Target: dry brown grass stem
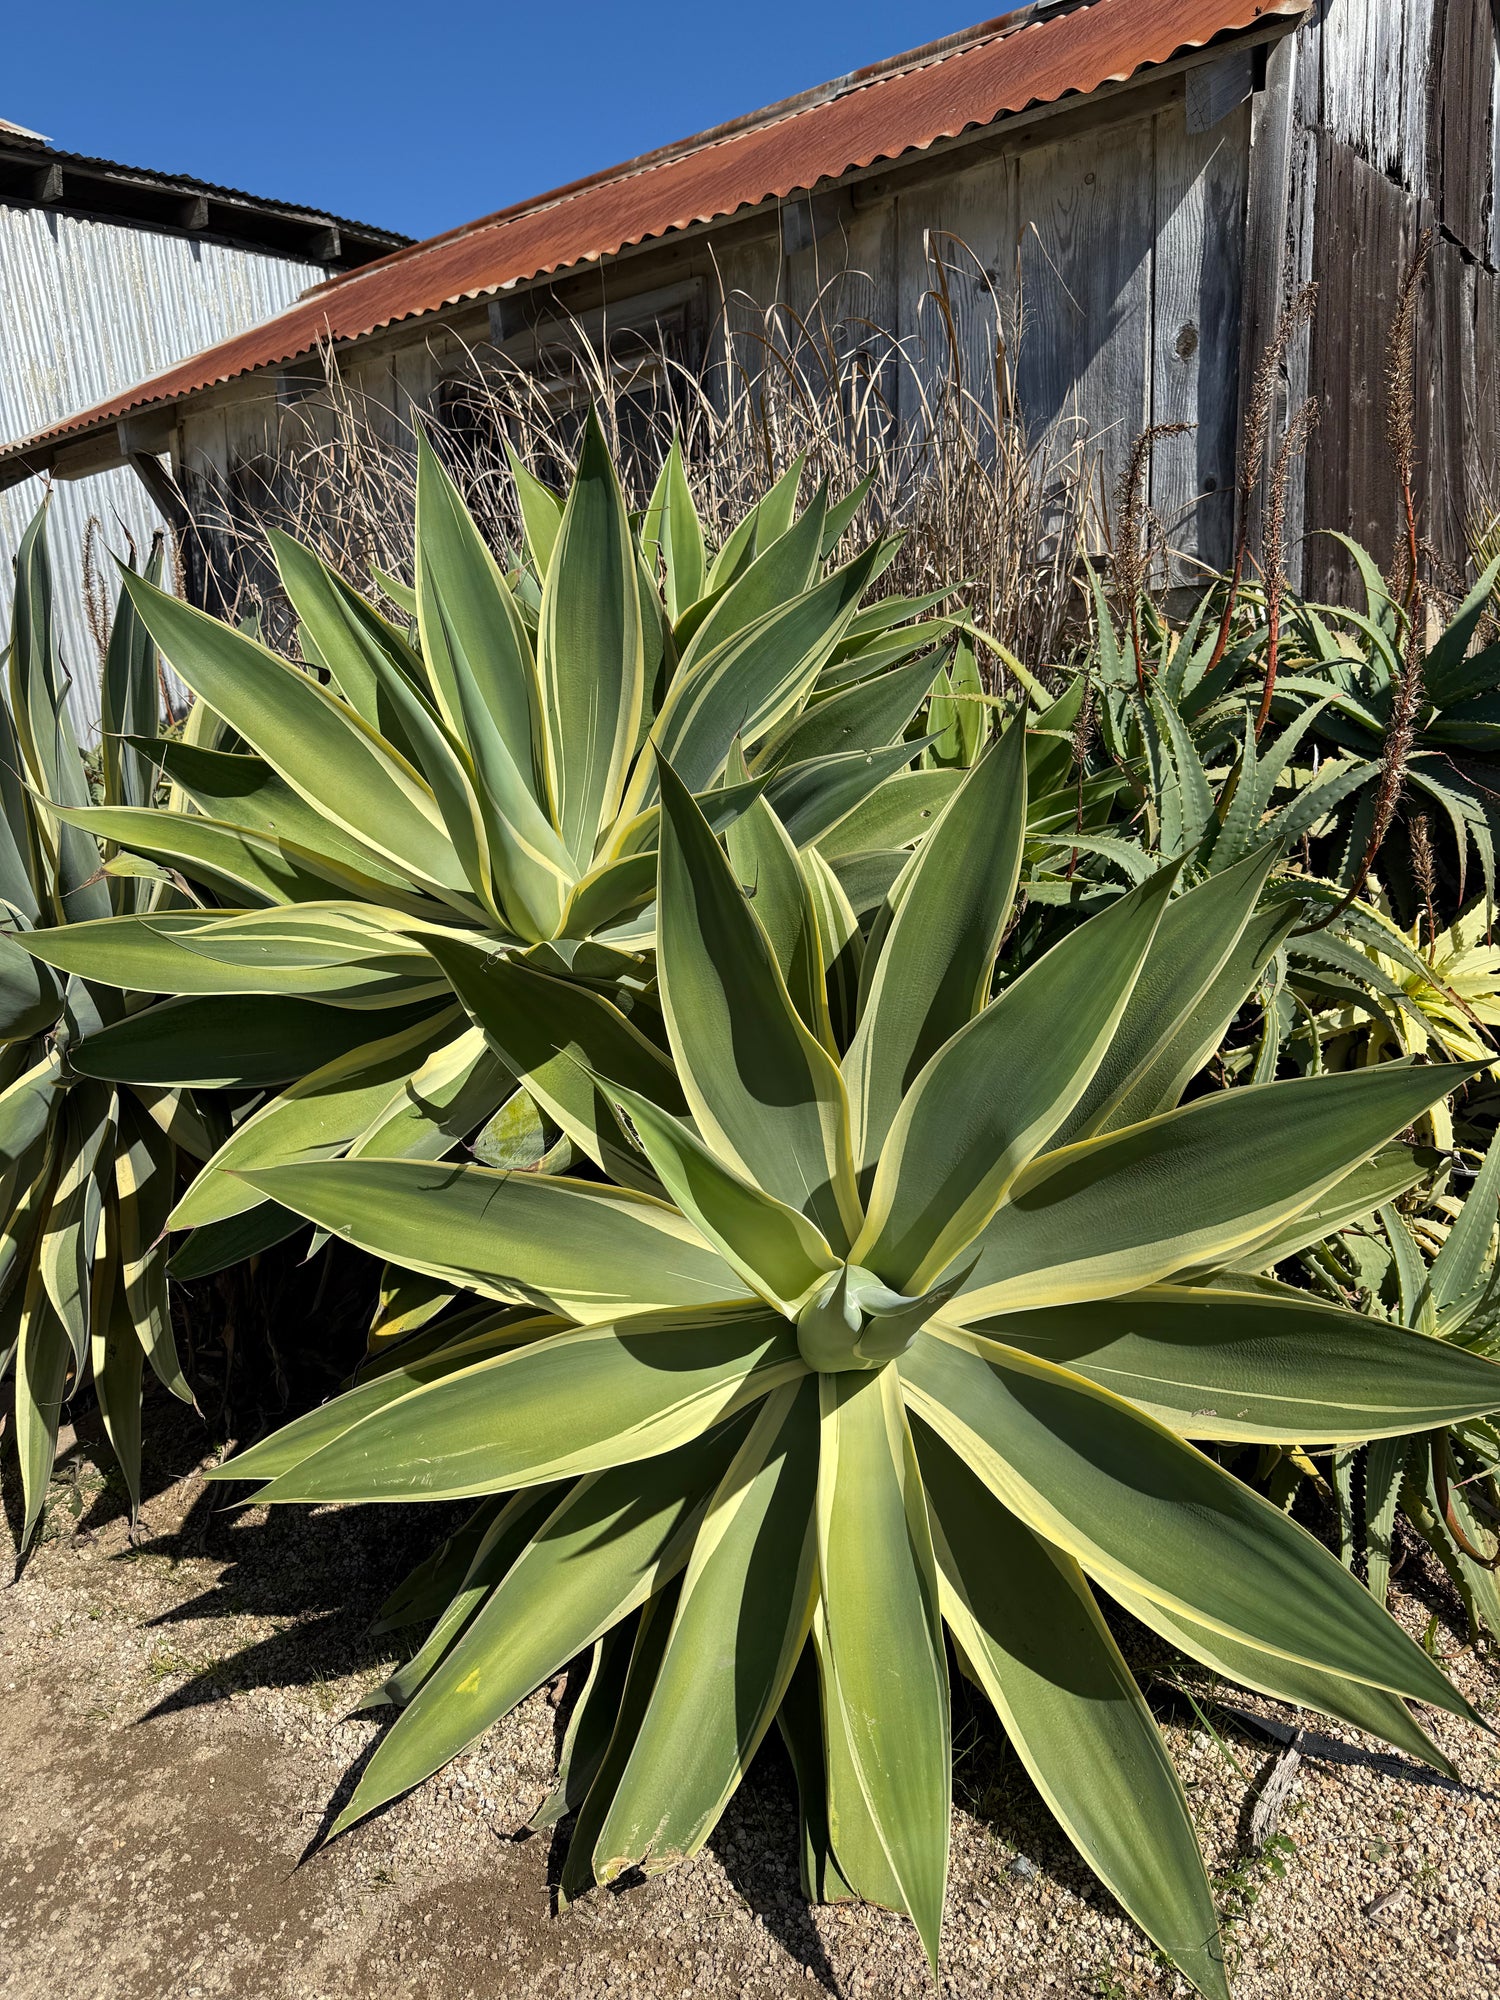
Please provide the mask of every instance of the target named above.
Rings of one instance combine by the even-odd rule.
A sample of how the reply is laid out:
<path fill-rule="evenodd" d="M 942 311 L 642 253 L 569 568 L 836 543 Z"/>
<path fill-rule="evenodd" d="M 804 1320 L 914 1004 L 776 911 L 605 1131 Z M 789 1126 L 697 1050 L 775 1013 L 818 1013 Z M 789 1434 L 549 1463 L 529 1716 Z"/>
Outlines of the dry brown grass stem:
<path fill-rule="evenodd" d="M 1252 377 L 1243 423 L 1238 468 L 1236 539 L 1230 581 L 1216 642 L 1207 669 L 1217 666 L 1226 649 L 1246 565 L 1251 514 L 1255 492 L 1261 477 L 1278 381 L 1290 346 L 1299 329 L 1309 324 L 1315 314 L 1318 286 L 1309 282 L 1292 298 L 1282 312 Z"/>
<path fill-rule="evenodd" d="M 1289 581 L 1286 571 L 1286 518 L 1291 467 L 1305 452 L 1310 435 L 1318 420 L 1319 408 L 1316 398 L 1307 398 L 1292 416 L 1277 452 L 1268 499 L 1264 545 L 1264 567 L 1268 637 L 1265 674 L 1260 705 L 1255 726 L 1257 739 L 1262 733 L 1271 711 L 1278 669 L 1282 602 Z"/>
<path fill-rule="evenodd" d="M 1094 454 L 1081 426 L 1064 420 L 1040 437 L 1028 436 L 1015 416 L 1013 358 L 1021 332 L 983 274 L 956 286 L 950 274 L 966 251 L 949 239 L 933 252 L 931 281 L 918 306 L 918 334 L 907 341 L 843 308 L 842 279 L 828 281 L 806 312 L 726 298 L 703 366 L 687 367 L 665 341 L 590 339 L 576 323 L 563 329 L 543 365 L 524 368 L 484 349 L 445 382 L 428 424 L 492 545 L 514 551 L 522 533 L 504 444 L 555 485 L 569 478 L 586 404 L 599 409 L 633 507 L 643 507 L 674 429 L 681 437 L 691 491 L 714 545 L 800 453 L 805 455 L 804 498 L 825 478 L 836 495 L 871 482 L 850 540 L 899 529 L 905 540 L 881 590 L 915 594 L 951 585 L 975 617 L 1032 668 L 1049 666 L 1077 609 L 1077 560 L 1096 511 Z M 414 419 L 400 418 L 349 386 L 329 360 L 326 391 L 269 416 L 265 458 L 189 496 L 217 572 L 236 584 L 228 616 L 257 615 L 268 643 L 292 650 L 296 631 L 263 548 L 267 524 L 296 533 L 360 589 L 370 590 L 371 566 L 410 578 L 414 508 Z"/>
<path fill-rule="evenodd" d="M 1136 435 L 1118 490 L 1116 503 L 1118 524 L 1112 553 L 1116 600 L 1126 612 L 1132 638 L 1138 691 L 1144 692 L 1146 683 L 1140 615 L 1141 601 L 1148 586 L 1158 523 L 1147 498 L 1148 476 L 1155 444 L 1160 440 L 1186 434 L 1196 427 L 1190 423 L 1175 422 L 1152 425 Z"/>

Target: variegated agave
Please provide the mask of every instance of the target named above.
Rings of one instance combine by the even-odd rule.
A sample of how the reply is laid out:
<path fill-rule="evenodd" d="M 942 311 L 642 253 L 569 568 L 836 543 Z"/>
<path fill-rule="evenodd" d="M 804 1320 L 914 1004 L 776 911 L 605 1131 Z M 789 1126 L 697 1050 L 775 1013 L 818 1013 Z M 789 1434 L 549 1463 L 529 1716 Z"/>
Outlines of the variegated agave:
<path fill-rule="evenodd" d="M 991 991 L 1017 888 L 1026 819 L 1025 737 L 1016 724 L 968 775 L 891 890 L 868 936 L 760 800 L 719 840 L 688 787 L 663 766 L 657 958 L 671 1064 L 608 1001 L 456 937 L 431 946 L 477 1025 L 581 1149 L 627 1185 L 373 1160 L 275 1166 L 254 1174 L 258 1188 L 352 1241 L 498 1305 L 224 1466 L 221 1477 L 267 1479 L 270 1502 L 487 1498 L 467 1529 L 399 1598 L 390 1619 L 442 1609 L 429 1640 L 385 1692 L 403 1707 L 337 1824 L 341 1830 L 429 1774 L 570 1659 L 591 1656 L 559 1791 L 542 1816 L 578 1809 L 562 1891 L 670 1864 L 704 1842 L 773 1720 L 786 1735 L 800 1782 L 806 1884 L 820 1899 L 853 1894 L 909 1913 L 936 1961 L 948 1855 L 951 1755 L 945 1630 L 1072 1840 L 1122 1903 L 1205 1994 L 1227 1992 L 1212 1898 L 1179 1781 L 1095 1597 L 1100 1590 L 1191 1655 L 1252 1686 L 1347 1719 L 1442 1764 L 1402 1697 L 1470 1713 L 1436 1666 L 1310 1535 L 1223 1470 L 1198 1442 L 1361 1439 L 1456 1420 L 1500 1404 L 1500 1373 L 1488 1361 L 1232 1271 L 1302 1244 L 1414 1179 L 1401 1147 L 1366 1163 L 1466 1069 L 1393 1067 L 1182 1098 L 1286 921 L 1256 909 L 1272 856 L 1259 853 L 1176 900 L 1167 868 Z"/>
<path fill-rule="evenodd" d="M 167 1005 L 98 1032 L 74 1058 L 90 1076 L 160 1085 L 230 1085 L 272 1092 L 180 1202 L 171 1226 L 198 1231 L 173 1261 L 179 1276 L 213 1270 L 286 1235 L 298 1222 L 230 1172 L 259 1161 L 355 1152 L 441 1157 L 512 1101 L 516 1087 L 461 1016 L 425 942 L 433 925 L 517 953 L 569 980 L 629 994 L 648 984 L 656 862 L 656 754 L 667 757 L 722 824 L 764 789 L 801 849 L 841 829 L 845 859 L 885 886 L 897 864 L 863 852 L 911 841 L 956 773 L 919 771 L 871 816 L 872 795 L 922 751 L 906 734 L 943 662 L 931 601 L 860 602 L 895 550 L 884 540 L 837 568 L 832 557 L 861 496 L 797 508 L 798 462 L 710 557 L 675 447 L 647 516 L 631 522 L 598 423 L 591 421 L 566 504 L 518 469 L 529 561 L 502 572 L 430 446 L 420 440 L 412 627 L 402 632 L 303 545 L 275 533 L 272 546 L 310 671 L 138 579 L 125 580 L 140 619 L 198 699 L 186 740 L 144 745 L 175 788 L 171 808 L 57 801 L 67 823 L 176 871 L 209 905 L 127 914 L 31 942 L 46 962 L 120 988 L 174 996 Z M 732 756 L 742 783 L 720 786 Z"/>
<path fill-rule="evenodd" d="M 84 806 L 90 787 L 66 707 L 67 678 L 55 643 L 43 508 L 28 527 L 18 552 L 7 700 L 0 700 L 0 1376 L 14 1365 L 16 1431 L 24 1487 L 23 1547 L 37 1530 L 51 1474 L 62 1405 L 90 1377 L 133 1504 L 140 1498 L 141 1383 L 146 1360 L 176 1396 L 192 1400 L 178 1365 L 168 1303 L 165 1246 L 158 1241 L 175 1192 L 178 1144 L 203 1159 L 213 1146 L 191 1102 L 173 1090 L 123 1089 L 75 1073 L 71 1059 L 81 1040 L 128 1014 L 122 994 L 76 975 L 61 979 L 19 943 L 119 912 L 149 914 L 177 898 L 169 885 L 128 872 L 107 873 L 95 838 L 46 805 Z M 155 733 L 159 709 L 156 651 L 126 602 L 112 625 L 102 685 L 104 733 L 99 776 L 104 797 L 127 809 L 144 810 L 155 778 L 121 733 Z"/>
<path fill-rule="evenodd" d="M 1500 1437 L 1493 1421 L 1473 1420 L 1375 1440 L 1364 1450 L 1340 1452 L 1335 1461 L 1346 1562 L 1363 1548 L 1369 1589 L 1382 1605 L 1388 1595 L 1397 1509 L 1437 1556 L 1462 1596 L 1472 1625 L 1500 1638 Z M 1378 1210 L 1378 1225 L 1342 1233 L 1304 1253 L 1313 1280 L 1342 1295 L 1362 1295 L 1370 1311 L 1479 1356 L 1500 1357 L 1500 1269 L 1496 1262 L 1496 1222 L 1500 1199 L 1500 1142 L 1494 1141 L 1462 1201 L 1451 1195 L 1410 1217 L 1392 1202 Z"/>

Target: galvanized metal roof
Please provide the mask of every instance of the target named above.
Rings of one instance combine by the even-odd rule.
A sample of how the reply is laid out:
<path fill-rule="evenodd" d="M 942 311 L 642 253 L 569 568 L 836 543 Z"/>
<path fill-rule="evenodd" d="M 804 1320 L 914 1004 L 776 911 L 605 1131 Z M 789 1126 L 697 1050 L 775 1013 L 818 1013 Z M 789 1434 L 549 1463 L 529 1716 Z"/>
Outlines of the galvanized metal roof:
<path fill-rule="evenodd" d="M 319 286 L 280 316 L 198 355 L 121 395 L 0 451 L 0 477 L 24 460 L 32 470 L 48 464 L 55 449 L 145 407 L 206 390 L 257 369 L 285 364 L 329 342 L 353 341 L 402 321 L 605 257 L 687 228 L 717 221 L 1041 105 L 1098 90 L 1222 38 L 1303 15 L 1310 0 L 1084 0 L 1084 5 L 1028 9 L 860 72 L 777 106 L 442 234 Z"/>

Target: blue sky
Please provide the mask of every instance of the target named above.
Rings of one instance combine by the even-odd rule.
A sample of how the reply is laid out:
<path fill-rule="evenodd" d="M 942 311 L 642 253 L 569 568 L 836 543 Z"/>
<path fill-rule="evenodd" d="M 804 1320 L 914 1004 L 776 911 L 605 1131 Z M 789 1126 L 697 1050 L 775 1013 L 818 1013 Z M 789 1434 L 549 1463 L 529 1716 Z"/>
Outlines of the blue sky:
<path fill-rule="evenodd" d="M 57 146 L 307 204 L 421 237 L 984 19 L 985 0 L 867 0 L 855 7 L 804 0 L 755 0 L 753 7 L 723 8 L 665 0 L 643 7 L 575 0 L 529 0 L 527 5 L 328 0 L 282 8 L 220 0 L 54 0 L 52 5 L 17 7 L 5 26 L 0 115 L 50 136 Z"/>

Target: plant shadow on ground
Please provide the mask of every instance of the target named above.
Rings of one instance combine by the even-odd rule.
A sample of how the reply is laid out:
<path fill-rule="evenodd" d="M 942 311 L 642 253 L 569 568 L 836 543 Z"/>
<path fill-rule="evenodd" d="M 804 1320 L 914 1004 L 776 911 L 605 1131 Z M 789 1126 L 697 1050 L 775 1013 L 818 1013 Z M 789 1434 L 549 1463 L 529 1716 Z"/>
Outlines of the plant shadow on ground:
<path fill-rule="evenodd" d="M 170 1532 L 137 1542 L 136 1556 L 205 1561 L 222 1566 L 211 1587 L 164 1610 L 149 1622 L 152 1629 L 243 1617 L 287 1621 L 280 1629 L 214 1661 L 156 1704 L 144 1719 L 203 1705 L 233 1688 L 309 1686 L 345 1678 L 406 1655 L 408 1634 L 373 1635 L 369 1628 L 382 1602 L 397 1582 L 449 1532 L 463 1512 L 446 1506 L 356 1509 L 250 1508 L 235 1488 L 201 1487 L 179 1526 Z"/>

